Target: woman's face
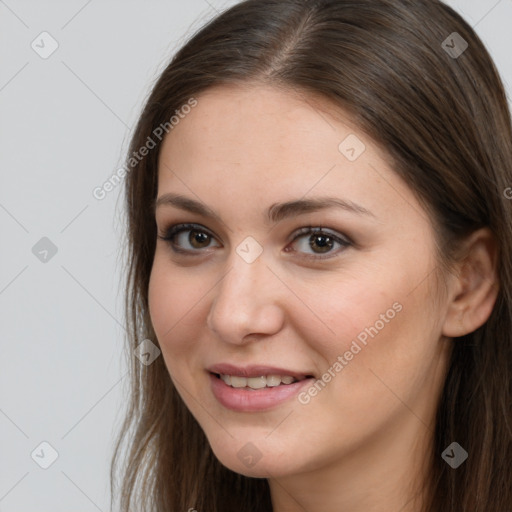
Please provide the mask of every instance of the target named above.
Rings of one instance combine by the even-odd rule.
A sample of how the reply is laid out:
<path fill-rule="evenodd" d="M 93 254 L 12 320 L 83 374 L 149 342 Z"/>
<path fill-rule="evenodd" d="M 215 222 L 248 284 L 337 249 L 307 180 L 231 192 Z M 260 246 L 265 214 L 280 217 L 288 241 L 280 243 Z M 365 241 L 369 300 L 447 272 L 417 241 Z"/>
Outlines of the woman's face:
<path fill-rule="evenodd" d="M 436 264 L 433 226 L 411 191 L 391 169 L 385 155 L 353 125 L 330 116 L 331 106 L 317 99 L 258 85 L 245 87 L 216 87 L 197 97 L 198 103 L 166 137 L 160 154 L 156 219 L 159 235 L 169 240 L 158 238 L 149 287 L 150 314 L 166 365 L 184 402 L 203 429 L 218 459 L 230 469 L 251 476 L 285 476 L 321 469 L 357 455 L 388 451 L 398 465 L 411 446 L 426 437 L 432 424 L 444 378 L 449 345 L 442 334 L 446 304 L 435 286 Z M 170 228 L 184 224 L 181 231 L 172 234 Z"/>

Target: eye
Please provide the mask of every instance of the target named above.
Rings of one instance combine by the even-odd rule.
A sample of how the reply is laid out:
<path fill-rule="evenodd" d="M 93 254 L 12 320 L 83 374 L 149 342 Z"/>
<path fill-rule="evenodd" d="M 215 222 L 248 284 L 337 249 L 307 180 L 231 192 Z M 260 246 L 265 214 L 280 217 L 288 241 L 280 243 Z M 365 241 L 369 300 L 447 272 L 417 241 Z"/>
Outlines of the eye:
<path fill-rule="evenodd" d="M 304 254 L 306 258 L 315 259 L 327 259 L 335 256 L 343 249 L 353 245 L 352 241 L 348 238 L 321 227 L 310 227 L 301 228 L 293 236 L 292 243 L 285 248 L 285 252 L 299 252 Z M 203 250 L 221 246 L 211 232 L 199 224 L 175 224 L 164 230 L 164 234 L 157 237 L 167 242 L 175 252 L 197 254 Z"/>
<path fill-rule="evenodd" d="M 340 236 L 321 227 L 310 227 L 302 228 L 296 232 L 291 245 L 293 249 L 286 248 L 285 251 L 290 252 L 301 252 L 306 254 L 306 257 L 316 259 L 323 259 L 333 257 L 343 249 L 352 245 L 352 242 L 346 237 Z"/>
<path fill-rule="evenodd" d="M 216 241 L 213 235 L 203 227 L 197 224 L 177 224 L 166 229 L 164 235 L 158 235 L 158 238 L 167 242 L 170 244 L 171 248 L 177 252 L 200 252 L 201 249 L 207 249 L 211 247 L 221 247 L 218 243 L 212 246 L 211 243 Z"/>

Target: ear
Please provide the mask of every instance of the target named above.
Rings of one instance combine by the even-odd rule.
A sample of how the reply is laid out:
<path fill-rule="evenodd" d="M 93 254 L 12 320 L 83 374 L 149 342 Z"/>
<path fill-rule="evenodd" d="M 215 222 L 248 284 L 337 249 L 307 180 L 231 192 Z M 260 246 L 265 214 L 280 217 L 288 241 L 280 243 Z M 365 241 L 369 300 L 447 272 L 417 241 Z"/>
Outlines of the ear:
<path fill-rule="evenodd" d="M 499 289 L 499 285 L 497 273 L 498 247 L 495 237 L 488 228 L 483 228 L 472 233 L 465 242 L 465 256 L 457 267 L 457 272 L 450 286 L 447 307 L 447 312 L 443 327 L 443 334 L 448 337 L 458 337 L 473 332 L 485 323 L 489 317 L 495 304 Z"/>

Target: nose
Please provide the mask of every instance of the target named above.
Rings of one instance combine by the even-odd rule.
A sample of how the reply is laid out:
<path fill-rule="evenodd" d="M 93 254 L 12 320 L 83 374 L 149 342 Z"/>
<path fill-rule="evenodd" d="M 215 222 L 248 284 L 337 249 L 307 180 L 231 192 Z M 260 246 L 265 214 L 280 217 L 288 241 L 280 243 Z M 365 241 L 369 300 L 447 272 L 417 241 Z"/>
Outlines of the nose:
<path fill-rule="evenodd" d="M 225 342 L 232 344 L 245 344 L 265 336 L 276 334 L 283 328 L 285 317 L 283 306 L 283 300 L 285 296 L 284 286 L 270 270 L 262 257 L 251 263 L 245 261 L 235 253 L 231 268 L 215 289 L 216 294 L 213 298 L 207 318 L 207 327 Z"/>

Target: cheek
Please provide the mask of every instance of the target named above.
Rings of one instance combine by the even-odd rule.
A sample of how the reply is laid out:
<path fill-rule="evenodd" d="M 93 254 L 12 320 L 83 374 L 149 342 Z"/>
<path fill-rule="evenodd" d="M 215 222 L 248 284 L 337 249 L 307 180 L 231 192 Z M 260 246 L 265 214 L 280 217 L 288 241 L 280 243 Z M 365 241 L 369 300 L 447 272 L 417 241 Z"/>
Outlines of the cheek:
<path fill-rule="evenodd" d="M 173 356 L 178 356 L 191 347 L 189 340 L 200 327 L 197 317 L 201 307 L 201 301 L 206 290 L 203 283 L 186 273 L 181 272 L 177 269 L 171 269 L 161 256 L 156 254 L 150 278 L 148 290 L 149 311 L 152 324 L 166 360 L 168 352 L 172 350 Z"/>
<path fill-rule="evenodd" d="M 311 350 L 320 356 L 318 368 L 328 380 L 344 381 L 357 396 L 371 388 L 377 391 L 382 385 L 377 376 L 381 376 L 389 385 L 404 389 L 428 367 L 429 362 L 435 358 L 438 336 L 436 324 L 430 303 L 432 291 L 429 287 L 428 280 L 416 288 L 411 283 L 421 283 L 423 262 L 419 262 L 414 266 L 402 261 L 391 267 L 388 258 L 385 267 L 364 270 L 316 285 L 295 288 L 299 296 L 307 298 L 307 304 L 315 315 L 306 311 L 303 305 L 299 310 L 303 313 L 295 315 L 296 327 L 305 343 L 309 344 Z M 342 382 L 332 385 L 333 392 Z M 342 379 L 333 378 L 342 374 L 346 376 Z"/>
<path fill-rule="evenodd" d="M 305 341 L 312 340 L 322 352 L 332 360 L 350 348 L 352 342 L 357 340 L 362 347 L 377 339 L 380 333 L 389 332 L 394 324 L 400 323 L 403 317 L 404 301 L 406 287 L 399 276 L 395 277 L 392 289 L 384 279 L 379 280 L 379 272 L 373 273 L 364 270 L 360 272 L 342 273 L 334 279 L 330 275 L 323 281 L 312 283 L 295 283 L 294 288 L 298 296 L 305 298 L 304 303 L 308 306 L 309 312 L 304 304 L 299 305 L 295 316 L 297 323 L 297 330 L 301 332 Z"/>

